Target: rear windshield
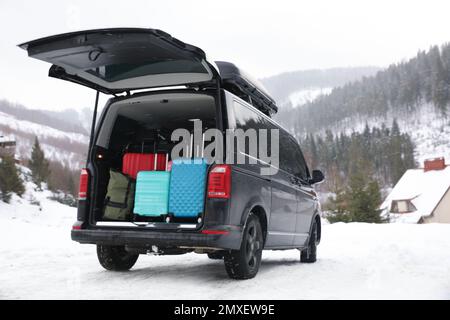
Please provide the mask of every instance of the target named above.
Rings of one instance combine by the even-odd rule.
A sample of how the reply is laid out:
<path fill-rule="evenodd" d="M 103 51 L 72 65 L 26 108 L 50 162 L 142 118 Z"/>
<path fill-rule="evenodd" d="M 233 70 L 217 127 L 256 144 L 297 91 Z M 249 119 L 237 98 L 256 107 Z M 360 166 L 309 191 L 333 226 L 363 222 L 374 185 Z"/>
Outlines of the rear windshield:
<path fill-rule="evenodd" d="M 127 79 L 140 77 L 150 75 L 176 73 L 202 73 L 206 74 L 208 73 L 204 66 L 196 61 L 186 60 L 178 60 L 156 61 L 152 61 L 142 62 L 134 64 L 124 63 L 105 65 L 92 69 L 86 70 L 86 72 L 108 82 L 114 82 Z"/>
<path fill-rule="evenodd" d="M 201 120 L 203 131 L 216 127 L 216 113 L 214 97 L 205 94 L 185 93 L 167 93 L 165 94 L 155 94 L 123 100 L 112 104 L 109 108 L 101 127 L 96 144 L 101 147 L 111 151 L 120 153 L 131 146 L 139 149 L 139 145 L 150 152 L 158 151 L 153 148 L 164 148 L 167 153 L 177 142 L 171 142 L 171 135 L 174 130 L 182 128 L 193 132 L 195 120 Z"/>

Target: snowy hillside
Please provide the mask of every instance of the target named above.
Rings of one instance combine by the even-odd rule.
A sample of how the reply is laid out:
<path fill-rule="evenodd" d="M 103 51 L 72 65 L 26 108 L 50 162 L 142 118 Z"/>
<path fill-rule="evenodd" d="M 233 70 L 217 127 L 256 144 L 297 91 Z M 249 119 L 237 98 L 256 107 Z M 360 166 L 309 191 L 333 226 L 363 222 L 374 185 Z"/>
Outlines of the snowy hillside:
<path fill-rule="evenodd" d="M 324 89 L 338 87 L 350 82 L 359 80 L 365 77 L 373 75 L 381 69 L 377 67 L 349 67 L 345 68 L 316 69 L 293 71 L 279 74 L 259 80 L 266 87 L 273 98 L 281 105 L 285 104 L 287 102 L 287 98 L 291 95 L 295 96 L 297 92 L 304 91 L 315 91 L 318 89 Z M 297 103 L 293 103 L 294 107 Z"/>
<path fill-rule="evenodd" d="M 62 131 L 51 127 L 25 120 L 19 119 L 12 115 L 0 112 L 0 135 L 4 135 L 15 138 L 17 144 L 16 155 L 21 159 L 26 159 L 30 157 L 31 151 L 35 136 L 38 137 L 47 157 L 51 160 L 66 164 L 73 169 L 77 169 L 81 167 L 85 160 L 85 153 L 87 148 L 89 136 L 79 133 Z"/>
<path fill-rule="evenodd" d="M 450 118 L 445 117 L 433 106 L 429 104 L 422 104 L 413 111 L 405 113 L 389 111 L 385 117 L 355 117 L 347 118 L 328 128 L 335 133 L 343 132 L 350 133 L 353 131 L 362 132 L 366 124 L 370 127 L 379 126 L 383 123 L 390 128 L 395 117 L 402 131 L 408 133 L 411 137 L 416 146 L 415 155 L 416 161 L 422 166 L 424 159 L 442 156 L 450 160 Z"/>
<path fill-rule="evenodd" d="M 314 100 L 319 96 L 325 94 L 329 94 L 332 90 L 334 88 L 328 87 L 311 87 L 309 88 L 301 89 L 289 95 L 288 100 L 293 107 L 297 107 L 305 104 Z"/>
<path fill-rule="evenodd" d="M 11 204 L 0 203 L 0 240 L 3 244 L 0 248 L 0 299 L 208 299 L 438 299 L 450 299 L 450 225 L 435 225 L 367 224 L 359 223 L 323 225 L 323 237 L 318 249 L 318 261 L 314 264 L 300 264 L 298 250 L 280 251 L 264 251 L 260 272 L 254 279 L 243 281 L 230 280 L 226 274 L 222 261 L 209 260 L 206 256 L 193 253 L 179 256 L 140 256 L 137 265 L 129 272 L 107 272 L 98 265 L 94 246 L 75 243 L 70 240 L 70 228 L 76 217 L 76 210 L 49 199 L 49 191 L 35 192 L 32 184 L 28 183 L 24 199 L 14 197 Z"/>

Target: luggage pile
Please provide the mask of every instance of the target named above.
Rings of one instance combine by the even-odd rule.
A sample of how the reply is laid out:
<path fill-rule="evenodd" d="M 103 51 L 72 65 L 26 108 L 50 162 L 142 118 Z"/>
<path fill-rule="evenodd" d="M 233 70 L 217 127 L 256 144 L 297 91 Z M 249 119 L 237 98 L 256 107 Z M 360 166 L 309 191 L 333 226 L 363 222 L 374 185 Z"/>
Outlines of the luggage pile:
<path fill-rule="evenodd" d="M 204 201 L 206 185 L 207 163 L 205 159 L 199 157 L 190 159 L 185 158 L 169 161 L 169 155 L 164 153 L 145 153 L 125 152 L 122 158 L 122 170 L 119 172 L 111 169 L 104 209 L 103 218 L 108 220 L 129 221 L 161 221 L 169 222 L 177 220 L 182 221 L 188 220 L 197 222 L 204 210 Z"/>

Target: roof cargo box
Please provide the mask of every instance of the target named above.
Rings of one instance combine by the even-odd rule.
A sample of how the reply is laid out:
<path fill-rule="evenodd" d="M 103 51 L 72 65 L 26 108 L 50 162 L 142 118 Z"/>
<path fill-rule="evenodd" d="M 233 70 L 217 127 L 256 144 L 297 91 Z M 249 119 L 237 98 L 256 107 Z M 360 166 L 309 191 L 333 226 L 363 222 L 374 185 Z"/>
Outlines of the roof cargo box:
<path fill-rule="evenodd" d="M 222 81 L 223 87 L 234 94 L 247 101 L 266 115 L 271 116 L 277 113 L 278 109 L 274 99 L 269 94 L 262 84 L 241 70 L 235 65 L 233 63 L 221 61 L 215 61 L 216 64 L 219 70 Z"/>

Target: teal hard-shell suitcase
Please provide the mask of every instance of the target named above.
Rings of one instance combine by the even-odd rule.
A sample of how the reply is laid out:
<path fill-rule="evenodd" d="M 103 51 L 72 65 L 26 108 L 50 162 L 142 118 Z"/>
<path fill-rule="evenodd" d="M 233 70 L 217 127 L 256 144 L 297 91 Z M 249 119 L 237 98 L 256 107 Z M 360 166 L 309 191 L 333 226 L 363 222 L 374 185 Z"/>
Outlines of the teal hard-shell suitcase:
<path fill-rule="evenodd" d="M 141 216 L 155 217 L 168 214 L 168 210 L 170 179 L 171 173 L 166 171 L 140 171 L 137 175 L 135 196 L 134 213 Z"/>

